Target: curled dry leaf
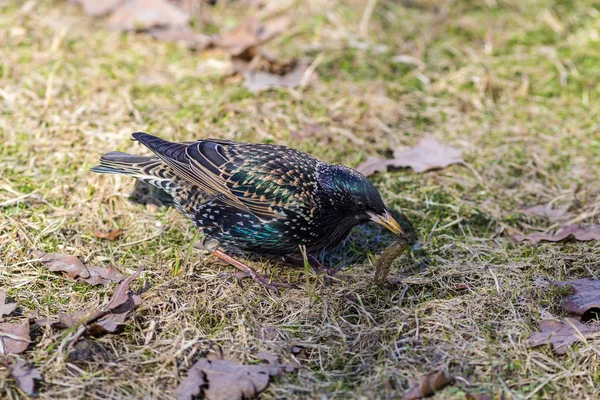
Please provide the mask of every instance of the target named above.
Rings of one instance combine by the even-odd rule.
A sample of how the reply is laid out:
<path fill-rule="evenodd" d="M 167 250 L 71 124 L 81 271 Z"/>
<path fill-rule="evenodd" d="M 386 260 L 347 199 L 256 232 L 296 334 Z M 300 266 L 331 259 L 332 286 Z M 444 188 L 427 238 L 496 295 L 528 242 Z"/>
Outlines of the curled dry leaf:
<path fill-rule="evenodd" d="M 14 311 L 17 305 L 16 303 L 6 303 L 6 293 L 5 291 L 0 289 L 0 320 L 2 320 L 2 317 L 9 314 Z"/>
<path fill-rule="evenodd" d="M 404 395 L 404 400 L 412 400 L 421 399 L 430 396 L 454 381 L 454 378 L 448 375 L 444 371 L 440 371 L 432 374 L 422 376 L 421 378 L 415 379 L 413 384 Z"/>
<path fill-rule="evenodd" d="M 79 326 L 85 327 L 81 334 L 86 333 L 92 335 L 96 335 L 115 332 L 125 321 L 127 315 L 141 304 L 141 298 L 131 292 L 130 287 L 131 282 L 139 276 L 142 270 L 140 268 L 116 287 L 111 298 L 107 304 L 97 309 L 90 311 L 84 310 L 80 310 L 72 314 L 59 313 L 58 320 L 51 323 L 52 326 L 59 329 L 71 328 Z M 75 336 L 74 342 L 78 340 L 79 336 Z M 41 324 L 41 320 L 35 323 Z"/>
<path fill-rule="evenodd" d="M 0 353 L 4 356 L 11 354 L 19 354 L 26 350 L 30 342 L 30 325 L 28 320 L 27 320 L 21 324 L 4 323 L 0 323 Z"/>
<path fill-rule="evenodd" d="M 35 380 L 40 380 L 43 379 L 37 369 L 30 368 L 25 360 L 11 357 L 2 361 L 2 364 L 8 368 L 12 376 L 23 392 L 30 396 L 35 395 Z"/>
<path fill-rule="evenodd" d="M 165 0 L 126 0 L 125 3 L 115 10 L 108 19 L 108 23 L 112 28 L 125 31 L 138 30 L 146 30 L 157 27 L 182 27 L 187 25 L 189 21 L 189 16 L 182 10 Z"/>
<path fill-rule="evenodd" d="M 212 45 L 221 49 L 234 56 L 239 56 L 243 53 L 270 40 L 288 29 L 290 24 L 291 20 L 288 16 L 284 16 L 275 18 L 262 22 L 255 16 L 252 16 L 233 29 L 222 36 L 213 38 Z"/>
<path fill-rule="evenodd" d="M 107 231 L 97 230 L 93 233 L 96 238 L 103 239 L 107 239 L 111 241 L 115 241 L 123 232 L 123 230 L 121 229 L 111 229 Z"/>
<path fill-rule="evenodd" d="M 85 282 L 92 285 L 106 285 L 110 282 L 120 282 L 124 277 L 113 265 L 107 268 L 97 267 L 87 267 L 78 257 L 70 255 L 52 254 L 48 254 L 34 249 L 30 254 L 35 258 L 39 259 L 47 266 L 50 271 L 57 272 L 65 272 L 68 276 L 81 282 Z"/>
<path fill-rule="evenodd" d="M 444 168 L 452 164 L 464 162 L 462 150 L 442 143 L 431 137 L 426 137 L 419 142 L 415 147 L 409 148 L 399 148 L 395 150 L 393 159 L 383 159 L 376 157 L 368 157 L 366 161 L 355 168 L 364 175 L 369 176 L 377 172 L 385 172 L 389 166 L 397 168 L 405 167 L 409 167 L 418 173 L 436 169 Z"/>
<path fill-rule="evenodd" d="M 558 242 L 572 238 L 579 241 L 587 241 L 600 239 L 600 225 L 597 225 L 583 228 L 574 224 L 563 226 L 559 231 L 553 234 L 551 233 L 539 233 L 537 232 L 525 235 L 521 235 L 517 234 L 512 236 L 517 242 L 528 241 L 534 244 L 540 243 L 542 241 Z"/>
<path fill-rule="evenodd" d="M 290 371 L 291 365 L 275 364 L 278 358 L 270 354 L 260 353 L 257 357 L 267 363 L 254 365 L 244 365 L 230 360 L 202 358 L 189 370 L 188 375 L 177 388 L 177 400 L 191 400 L 203 393 L 204 399 L 209 400 L 238 400 L 251 398 L 266 389 L 272 376 L 279 376 L 283 370 Z"/>
<path fill-rule="evenodd" d="M 528 337 L 528 342 L 531 347 L 534 347 L 546 344 L 551 344 L 555 353 L 560 355 L 565 354 L 570 347 L 576 342 L 583 341 L 587 338 L 600 336 L 600 325 L 596 324 L 589 324 L 580 322 L 578 318 L 569 317 L 561 321 L 551 320 L 544 320 L 540 322 L 540 328 L 541 332 L 534 332 Z"/>
<path fill-rule="evenodd" d="M 573 289 L 573 293 L 562 300 L 562 307 L 567 313 L 582 316 L 587 312 L 593 309 L 600 309 L 600 280 L 587 277 L 570 281 L 555 282 L 554 285 L 559 287 L 563 287 L 571 286 Z"/>

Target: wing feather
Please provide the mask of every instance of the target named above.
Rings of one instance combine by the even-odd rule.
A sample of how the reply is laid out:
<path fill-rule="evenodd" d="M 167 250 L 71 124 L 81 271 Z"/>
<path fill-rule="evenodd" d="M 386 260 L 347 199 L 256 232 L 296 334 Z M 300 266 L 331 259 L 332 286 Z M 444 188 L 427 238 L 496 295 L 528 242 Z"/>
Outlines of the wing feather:
<path fill-rule="evenodd" d="M 282 209 L 291 210 L 303 216 L 314 207 L 314 199 L 310 194 L 314 192 L 314 187 L 307 186 L 316 185 L 315 174 L 319 161 L 304 153 L 282 146 L 240 143 L 216 139 L 206 139 L 191 143 L 172 143 L 145 133 L 135 133 L 133 137 L 149 148 L 180 177 L 204 191 L 218 198 L 220 202 L 238 209 L 248 211 L 262 219 L 286 217 Z"/>

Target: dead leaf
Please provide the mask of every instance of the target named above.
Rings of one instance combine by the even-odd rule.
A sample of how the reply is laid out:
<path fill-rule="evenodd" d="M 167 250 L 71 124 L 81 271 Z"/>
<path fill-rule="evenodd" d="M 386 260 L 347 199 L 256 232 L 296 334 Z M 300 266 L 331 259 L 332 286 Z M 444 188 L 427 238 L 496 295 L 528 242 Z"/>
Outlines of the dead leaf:
<path fill-rule="evenodd" d="M 426 375 L 414 380 L 414 382 L 404 395 L 404 400 L 412 400 L 421 399 L 432 395 L 454 381 L 454 377 L 448 376 L 443 370 L 432 374 Z"/>
<path fill-rule="evenodd" d="M 182 27 L 187 25 L 189 21 L 189 16 L 182 10 L 165 0 L 126 0 L 125 3 L 115 10 L 108 19 L 108 24 L 114 29 L 126 31 L 136 30 L 141 31 L 157 27 Z"/>
<path fill-rule="evenodd" d="M 12 376 L 15 380 L 20 389 L 28 395 L 31 396 L 35 395 L 35 380 L 41 380 L 42 378 L 37 369 L 30 368 L 25 360 L 11 357 L 2 361 L 1 363 L 8 368 Z"/>
<path fill-rule="evenodd" d="M 90 16 L 100 16 L 105 15 L 111 12 L 121 5 L 125 0 L 70 0 L 74 3 L 80 5 L 85 13 Z"/>
<path fill-rule="evenodd" d="M 271 377 L 280 375 L 283 370 L 289 371 L 292 365 L 275 364 L 278 358 L 270 354 L 260 353 L 256 356 L 265 362 L 264 364 L 244 365 L 234 361 L 215 358 L 202 358 L 190 369 L 187 376 L 178 387 L 176 392 L 178 400 L 191 400 L 203 393 L 204 399 L 209 400 L 231 400 L 252 398 L 267 388 Z"/>
<path fill-rule="evenodd" d="M 97 230 L 93 233 L 96 238 L 103 239 L 107 239 L 111 241 L 115 241 L 123 232 L 123 230 L 121 229 L 111 229 L 107 231 Z"/>
<path fill-rule="evenodd" d="M 48 254 L 34 249 L 31 253 L 32 257 L 39 258 L 47 266 L 50 271 L 55 272 L 65 272 L 70 277 L 74 279 L 80 277 L 85 279 L 90 277 L 90 273 L 78 257 L 70 255 L 52 254 Z"/>
<path fill-rule="evenodd" d="M 19 325 L 5 322 L 6 323 L 0 323 L 0 354 L 5 356 L 9 354 L 18 354 L 24 351 L 28 348 L 30 341 L 30 325 L 28 320 Z"/>
<path fill-rule="evenodd" d="M 137 271 L 130 276 L 118 285 L 117 285 L 113 294 L 109 302 L 103 309 L 110 311 L 116 311 L 121 308 L 130 308 L 135 302 L 132 298 L 129 286 L 133 280 L 137 279 L 141 273 L 143 269 L 140 267 Z"/>
<path fill-rule="evenodd" d="M 6 301 L 6 293 L 4 290 L 0 290 L 0 321 L 4 315 L 8 315 L 15 310 L 15 309 L 17 305 L 16 303 L 5 303 Z"/>
<path fill-rule="evenodd" d="M 252 16 L 233 29 L 222 36 L 213 38 L 212 45 L 221 49 L 234 56 L 239 56 L 243 53 L 270 40 L 288 29 L 291 21 L 290 17 L 284 16 L 275 18 L 262 22 L 255 16 Z"/>
<path fill-rule="evenodd" d="M 561 304 L 563 308 L 567 313 L 582 316 L 591 309 L 595 308 L 600 309 L 600 280 L 587 277 L 570 281 L 554 282 L 554 286 L 563 287 L 571 286 L 573 289 L 573 293 L 563 299 Z"/>
<path fill-rule="evenodd" d="M 563 226 L 559 231 L 553 234 L 551 233 L 543 233 L 535 232 L 530 234 L 524 235 L 517 234 L 512 236 L 518 243 L 526 240 L 534 244 L 544 241 L 557 242 L 573 238 L 574 239 L 580 241 L 600 240 L 600 225 L 596 225 L 583 228 L 574 224 Z"/>
<path fill-rule="evenodd" d="M 568 207 L 564 207 L 559 209 L 554 209 L 552 204 L 549 203 L 544 205 L 537 205 L 523 210 L 524 214 L 532 216 L 537 216 L 545 218 L 553 222 L 563 219 L 569 218 L 573 215 L 567 212 Z"/>
<path fill-rule="evenodd" d="M 258 92 L 274 88 L 295 88 L 301 85 L 310 64 L 303 62 L 299 62 L 292 70 L 282 75 L 279 75 L 264 71 L 251 71 L 244 74 L 244 85 L 250 92 Z"/>
<path fill-rule="evenodd" d="M 597 336 L 600 332 L 600 325 L 581 323 L 578 318 L 567 317 L 561 321 L 551 320 L 544 320 L 540 322 L 540 328 L 541 332 L 534 332 L 528 337 L 529 346 L 534 347 L 546 344 L 551 344 L 555 353 L 560 355 L 565 354 L 572 344 L 584 340 L 593 336 Z"/>
<path fill-rule="evenodd" d="M 80 282 L 85 282 L 92 285 L 106 285 L 110 282 L 120 282 L 124 277 L 113 265 L 107 268 L 97 267 L 88 267 L 76 256 L 57 254 L 48 254 L 34 249 L 31 253 L 32 256 L 41 260 L 48 268 L 51 272 L 64 272 L 70 277 Z"/>
<path fill-rule="evenodd" d="M 79 310 L 72 314 L 61 313 L 59 312 L 57 321 L 51 321 L 50 324 L 53 328 L 62 329 L 80 327 L 70 339 L 71 343 L 77 342 L 83 334 L 92 335 L 97 335 L 115 332 L 124 322 L 129 313 L 141 304 L 141 297 L 132 293 L 129 287 L 132 281 L 141 275 L 142 267 L 116 287 L 111 298 L 107 304 L 91 311 L 85 310 Z M 45 325 L 48 321 L 41 319 L 36 321 L 37 325 Z"/>
<path fill-rule="evenodd" d="M 148 32 L 154 39 L 167 42 L 185 43 L 190 48 L 196 50 L 202 50 L 209 46 L 211 41 L 210 37 L 194 32 L 189 26 L 175 26 L 177 27 L 156 28 L 150 29 Z"/>
<path fill-rule="evenodd" d="M 435 139 L 431 137 L 426 137 L 419 142 L 415 147 L 409 148 L 399 148 L 395 150 L 393 159 L 383 159 L 376 157 L 368 157 L 366 161 L 355 169 L 367 177 L 377 172 L 385 172 L 389 166 L 397 168 L 406 167 L 412 168 L 415 172 L 419 173 L 431 170 L 444 168 L 452 164 L 465 162 L 462 155 L 462 150 L 439 142 Z"/>

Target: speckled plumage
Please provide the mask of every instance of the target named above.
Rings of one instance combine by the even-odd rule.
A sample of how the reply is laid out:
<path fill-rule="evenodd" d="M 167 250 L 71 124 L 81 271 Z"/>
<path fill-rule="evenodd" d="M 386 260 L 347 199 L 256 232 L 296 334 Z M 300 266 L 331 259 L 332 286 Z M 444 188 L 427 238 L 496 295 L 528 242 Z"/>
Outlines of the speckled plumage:
<path fill-rule="evenodd" d="M 310 254 L 333 246 L 340 242 L 354 226 L 372 219 L 372 215 L 384 215 L 386 211 L 382 200 L 374 186 L 362 175 L 348 167 L 326 164 L 307 154 L 284 146 L 233 142 L 217 139 L 205 139 L 190 143 L 173 143 L 139 131 L 132 136 L 154 152 L 155 156 L 142 157 L 116 152 L 109 153 L 102 157 L 99 166 L 92 168 L 94 172 L 131 175 L 164 191 L 173 197 L 174 205 L 208 235 L 224 246 L 262 254 L 283 255 L 298 253 L 300 246 L 305 246 Z"/>

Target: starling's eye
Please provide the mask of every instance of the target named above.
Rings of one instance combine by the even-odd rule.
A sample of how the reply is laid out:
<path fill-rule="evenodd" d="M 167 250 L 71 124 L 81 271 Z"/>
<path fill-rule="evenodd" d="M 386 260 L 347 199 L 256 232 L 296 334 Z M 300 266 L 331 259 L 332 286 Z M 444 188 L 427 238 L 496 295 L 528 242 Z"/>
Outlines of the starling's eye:
<path fill-rule="evenodd" d="M 361 201 L 357 201 L 356 204 L 356 208 L 357 206 L 358 210 L 361 210 L 362 211 L 366 209 L 366 205 L 365 203 Z"/>

